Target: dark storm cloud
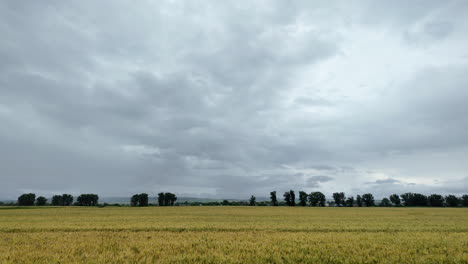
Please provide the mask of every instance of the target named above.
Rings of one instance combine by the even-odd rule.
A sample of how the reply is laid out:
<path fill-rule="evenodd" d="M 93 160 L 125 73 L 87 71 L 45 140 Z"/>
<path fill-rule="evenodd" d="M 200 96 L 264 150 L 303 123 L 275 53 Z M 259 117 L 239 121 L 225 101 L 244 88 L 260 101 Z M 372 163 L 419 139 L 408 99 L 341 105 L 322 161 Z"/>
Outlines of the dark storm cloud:
<path fill-rule="evenodd" d="M 268 2 L 207 1 L 202 3 L 109 1 L 35 2 L 5 1 L 0 4 L 0 166 L 0 198 L 14 198 L 21 192 L 30 190 L 46 195 L 67 191 L 75 193 L 92 191 L 105 195 L 126 195 L 142 191 L 154 193 L 165 189 L 187 195 L 241 198 L 251 195 L 267 196 L 270 190 L 285 191 L 290 189 L 359 192 L 373 188 L 377 196 L 387 194 L 386 186 L 393 188 L 462 193 L 467 182 L 465 161 L 468 154 L 468 120 L 465 115 L 468 55 L 466 51 L 467 4 L 458 1 L 390 2 L 360 1 L 352 4 L 340 1 L 323 3 L 301 1 L 292 3 Z"/>

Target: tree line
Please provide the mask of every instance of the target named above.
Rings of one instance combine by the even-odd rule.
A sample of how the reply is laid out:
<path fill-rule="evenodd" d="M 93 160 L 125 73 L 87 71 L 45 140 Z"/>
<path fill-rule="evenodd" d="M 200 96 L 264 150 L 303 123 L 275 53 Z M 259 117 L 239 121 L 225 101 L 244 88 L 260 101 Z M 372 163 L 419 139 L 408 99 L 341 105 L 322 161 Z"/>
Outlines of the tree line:
<path fill-rule="evenodd" d="M 454 207 L 461 206 L 468 207 L 468 195 L 464 195 L 460 197 L 453 195 L 449 195 L 443 196 L 439 194 L 432 194 L 427 196 L 423 194 L 410 192 L 399 195 L 397 194 L 393 194 L 388 197 L 383 198 L 378 205 L 384 207 L 397 206 L 413 206 L 450 207 Z M 298 205 L 303 206 L 322 207 L 328 205 L 328 206 L 345 207 L 366 207 L 377 206 L 373 194 L 367 193 L 360 195 L 346 197 L 344 192 L 337 192 L 332 194 L 332 200 L 327 202 L 325 195 L 321 192 L 312 192 L 309 194 L 303 191 L 299 191 L 298 196 Z M 270 192 L 270 200 L 269 205 L 274 206 L 284 205 L 287 206 L 296 206 L 296 196 L 294 190 L 287 191 L 283 195 L 284 202 L 278 202 L 277 193 L 276 191 Z M 249 200 L 249 205 L 253 206 L 257 205 L 256 198 L 253 194 Z"/>
<path fill-rule="evenodd" d="M 74 197 L 70 194 L 64 194 L 60 195 L 54 195 L 51 199 L 50 205 L 55 206 L 72 206 L 70 205 L 79 206 L 94 206 L 98 205 L 99 196 L 96 194 L 82 194 L 78 196 L 75 203 L 73 203 Z M 43 196 L 38 196 L 37 199 L 35 193 L 26 193 L 18 197 L 17 201 L 17 205 L 22 206 L 32 206 L 34 205 L 39 206 L 43 206 L 47 205 L 48 199 Z"/>
<path fill-rule="evenodd" d="M 158 194 L 157 200 L 159 206 L 174 206 L 177 200 L 177 196 L 173 193 L 167 192 L 166 193 L 162 192 Z M 131 197 L 130 204 L 132 206 L 149 206 L 148 200 L 148 196 L 149 197 L 147 193 L 143 193 L 139 194 L 136 194 Z"/>
<path fill-rule="evenodd" d="M 418 193 L 393 194 L 382 199 L 379 204 L 376 204 L 373 194 L 369 193 L 353 196 L 346 196 L 344 192 L 336 192 L 332 194 L 332 200 L 327 200 L 325 195 L 321 192 L 315 192 L 307 193 L 303 191 L 298 192 L 298 199 L 296 204 L 296 195 L 295 191 L 291 190 L 283 193 L 283 200 L 279 202 L 276 191 L 270 192 L 270 201 L 257 202 L 256 197 L 252 195 L 247 202 L 241 201 L 206 202 L 208 203 L 193 202 L 177 203 L 177 197 L 174 193 L 166 192 L 161 192 L 157 194 L 157 205 L 162 206 L 189 205 L 229 205 L 234 206 L 238 205 L 263 206 L 303 206 L 322 207 L 326 206 L 345 207 L 366 207 L 377 206 L 388 207 L 393 206 L 397 207 L 404 206 L 418 206 L 422 207 L 426 206 L 437 207 L 457 207 L 459 206 L 468 207 L 468 195 L 464 195 L 460 197 L 453 195 L 448 195 L 444 196 L 439 194 L 426 195 Z M 63 194 L 61 195 L 54 195 L 51 199 L 50 205 L 57 206 L 99 206 L 99 197 L 97 194 L 80 194 L 74 203 L 74 197 L 70 194 Z M 41 206 L 48 205 L 48 199 L 43 196 L 37 196 L 33 193 L 25 193 L 18 197 L 16 204 L 22 206 Z M 134 194 L 130 199 L 130 206 L 150 206 L 148 193 Z"/>
<path fill-rule="evenodd" d="M 99 196 L 96 194 L 82 194 L 77 197 L 74 203 L 74 197 L 70 194 L 54 195 L 51 199 L 50 205 L 47 203 L 48 199 L 43 196 L 38 196 L 36 199 L 36 194 L 32 193 L 25 193 L 18 197 L 16 205 L 23 206 L 34 206 L 32 205 L 41 206 L 49 205 L 56 206 L 99 206 Z M 177 196 L 173 193 L 167 192 L 162 192 L 157 195 L 158 205 L 161 206 L 174 206 L 177 200 Z M 142 193 L 133 195 L 130 199 L 130 206 L 149 206 L 149 195 L 146 193 Z M 118 203 L 113 205 L 119 205 Z"/>

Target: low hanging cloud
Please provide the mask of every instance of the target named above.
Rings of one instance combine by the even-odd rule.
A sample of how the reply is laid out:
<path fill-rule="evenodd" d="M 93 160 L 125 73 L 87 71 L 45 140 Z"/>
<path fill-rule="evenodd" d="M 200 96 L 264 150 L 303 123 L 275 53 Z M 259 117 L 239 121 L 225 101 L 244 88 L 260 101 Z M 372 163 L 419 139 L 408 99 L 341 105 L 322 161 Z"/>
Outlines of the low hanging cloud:
<path fill-rule="evenodd" d="M 200 3 L 165 1 L 152 2 L 116 1 L 55 1 L 26 3 L 19 1 L 5 1 L 0 4 L 0 158 L 0 199 L 14 199 L 25 190 L 42 194 L 96 192 L 103 196 L 127 196 L 134 193 L 168 191 L 187 196 L 230 198 L 247 198 L 252 194 L 263 197 L 273 190 L 320 190 L 328 195 L 337 191 L 353 194 L 371 191 L 377 198 L 392 192 L 415 191 L 463 194 L 467 190 L 468 120 L 466 113 L 468 76 L 467 29 L 468 4 L 462 1 L 387 2 L 361 1 L 353 3 L 334 1 L 323 3 L 300 1 L 294 3 L 253 1 L 248 3 L 235 1 L 207 1 Z"/>

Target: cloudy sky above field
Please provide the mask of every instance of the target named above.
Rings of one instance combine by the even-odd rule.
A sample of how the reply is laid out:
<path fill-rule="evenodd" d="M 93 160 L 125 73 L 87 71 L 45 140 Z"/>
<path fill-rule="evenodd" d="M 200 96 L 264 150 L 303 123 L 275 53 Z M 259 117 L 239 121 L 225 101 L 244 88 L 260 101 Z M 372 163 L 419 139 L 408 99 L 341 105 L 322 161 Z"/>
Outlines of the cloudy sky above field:
<path fill-rule="evenodd" d="M 267 197 L 270 190 L 282 192 L 290 189 L 310 191 L 319 190 L 329 195 L 336 190 L 352 195 L 371 191 L 378 198 L 395 192 L 452 193 L 468 193 L 468 19 L 468 1 L 186 1 L 1 1 L 0 7 L 0 199 L 16 198 L 20 193 L 32 191 L 42 195 L 69 192 L 74 194 L 94 192 L 104 196 L 124 196 L 139 192 L 171 191 L 183 196 L 230 198 L 248 198 L 251 194 Z"/>

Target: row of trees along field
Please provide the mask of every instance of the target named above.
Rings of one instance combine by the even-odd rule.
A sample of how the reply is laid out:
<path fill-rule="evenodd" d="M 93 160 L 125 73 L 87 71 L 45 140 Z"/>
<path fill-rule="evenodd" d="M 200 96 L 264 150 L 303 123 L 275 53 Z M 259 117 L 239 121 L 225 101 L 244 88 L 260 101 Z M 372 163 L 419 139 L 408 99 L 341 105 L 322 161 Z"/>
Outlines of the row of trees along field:
<path fill-rule="evenodd" d="M 405 193 L 400 195 L 396 194 L 392 194 L 387 198 L 383 198 L 378 205 L 379 206 L 387 207 L 394 206 L 422 206 L 441 207 L 445 206 L 450 207 L 454 207 L 461 206 L 468 207 L 468 195 L 463 195 L 461 198 L 454 195 L 443 196 L 438 194 L 432 194 L 428 196 L 418 193 Z M 376 206 L 376 203 L 373 194 L 367 193 L 360 195 L 346 197 L 344 192 L 337 192 L 332 195 L 333 200 L 327 202 L 325 195 L 321 192 L 313 192 L 309 194 L 303 191 L 299 191 L 298 196 L 298 206 L 307 206 L 320 207 L 328 205 L 328 206 L 345 207 L 365 207 Z M 292 190 L 283 194 L 284 202 L 278 202 L 277 194 L 276 190 L 271 192 L 269 205 L 276 206 L 282 205 L 291 206 L 296 206 L 296 196 L 294 191 Z M 249 205 L 253 206 L 257 205 L 256 198 L 253 194 L 249 200 Z"/>
<path fill-rule="evenodd" d="M 99 196 L 95 194 L 82 194 L 78 196 L 75 203 L 73 203 L 74 197 L 69 194 L 64 194 L 60 195 L 55 195 L 52 197 L 50 205 L 57 206 L 69 206 L 73 205 L 78 206 L 94 206 L 98 205 Z M 24 206 L 30 206 L 34 205 L 41 206 L 47 205 L 48 199 L 43 196 L 36 197 L 35 193 L 26 193 L 18 197 L 17 201 L 17 205 Z"/>
<path fill-rule="evenodd" d="M 175 194 L 168 192 L 167 193 L 161 192 L 162 193 L 158 193 L 158 197 L 157 198 L 159 207 L 160 206 L 174 206 L 177 200 L 177 196 Z M 149 197 L 147 193 L 143 193 L 139 194 L 136 194 L 131 197 L 130 204 L 132 206 L 147 206 L 149 205 L 148 201 Z"/>
<path fill-rule="evenodd" d="M 55 206 L 98 206 L 99 196 L 95 194 L 82 194 L 77 197 L 76 202 L 73 203 L 74 197 L 70 194 L 64 194 L 60 195 L 55 195 L 52 197 L 50 205 Z M 43 196 L 36 197 L 35 193 L 26 193 L 18 197 L 17 201 L 17 205 L 24 206 L 34 206 L 32 205 L 42 206 L 47 205 L 48 199 Z M 159 193 L 157 198 L 159 206 L 172 206 L 176 205 L 177 197 L 175 194 L 168 192 L 164 193 Z M 131 197 L 130 202 L 131 206 L 149 206 L 149 195 L 145 193 L 140 194 L 136 194 Z"/>
<path fill-rule="evenodd" d="M 298 200 L 296 204 L 296 196 L 295 191 L 291 190 L 283 194 L 283 201 L 278 200 L 276 191 L 270 192 L 270 201 L 257 202 L 255 196 L 251 196 L 248 202 L 238 201 L 209 202 L 207 203 L 194 202 L 189 204 L 188 202 L 181 204 L 176 203 L 177 197 L 174 193 L 166 192 L 157 193 L 157 205 L 162 206 L 187 205 L 221 205 L 280 206 L 304 206 L 321 207 L 325 206 L 348 207 L 364 207 L 377 206 L 373 194 L 367 193 L 360 195 L 346 197 L 344 192 L 339 192 L 333 193 L 332 200 L 327 200 L 325 195 L 321 192 L 313 192 L 309 194 L 303 191 L 298 191 Z M 378 206 L 388 207 L 393 206 L 397 207 L 402 206 L 456 207 L 461 206 L 468 207 L 468 195 L 464 195 L 460 197 L 453 195 L 444 196 L 437 194 L 426 195 L 418 193 L 405 193 L 400 195 L 394 194 L 382 199 Z M 53 195 L 50 205 L 57 206 L 98 206 L 99 195 L 94 194 L 82 194 L 78 196 L 75 203 L 73 196 L 69 194 Z M 41 206 L 47 205 L 48 199 L 43 196 L 36 197 L 35 193 L 26 193 L 18 197 L 17 204 L 21 206 L 30 206 L 34 205 Z M 150 206 L 148 193 L 134 194 L 130 200 L 130 206 Z"/>

